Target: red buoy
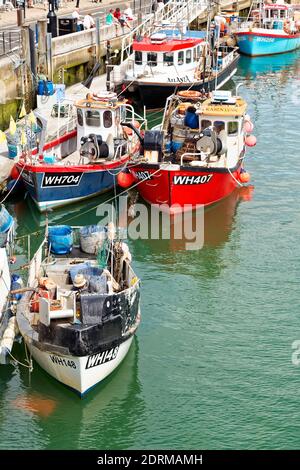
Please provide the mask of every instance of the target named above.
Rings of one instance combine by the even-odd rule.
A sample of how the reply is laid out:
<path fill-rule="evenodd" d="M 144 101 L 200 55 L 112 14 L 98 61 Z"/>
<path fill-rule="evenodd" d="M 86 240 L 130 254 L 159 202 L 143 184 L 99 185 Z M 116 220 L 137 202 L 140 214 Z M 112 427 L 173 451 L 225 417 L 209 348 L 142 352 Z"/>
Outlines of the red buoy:
<path fill-rule="evenodd" d="M 118 185 L 122 187 L 123 188 L 127 188 L 133 184 L 135 180 L 131 173 L 127 172 L 121 172 L 117 175 L 117 179 Z"/>
<path fill-rule="evenodd" d="M 11 171 L 10 175 L 11 179 L 15 180 L 16 179 L 19 177 L 19 172 L 16 165 L 14 165 L 11 170 Z"/>

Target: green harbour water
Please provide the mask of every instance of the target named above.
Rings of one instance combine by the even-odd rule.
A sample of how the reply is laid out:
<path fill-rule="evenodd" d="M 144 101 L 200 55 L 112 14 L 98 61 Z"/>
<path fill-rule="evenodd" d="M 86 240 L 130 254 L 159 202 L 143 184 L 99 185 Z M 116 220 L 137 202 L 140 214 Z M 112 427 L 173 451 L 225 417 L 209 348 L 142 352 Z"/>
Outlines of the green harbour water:
<path fill-rule="evenodd" d="M 129 240 L 135 271 L 142 280 L 142 322 L 128 355 L 122 364 L 106 381 L 95 388 L 82 400 L 35 365 L 31 377 L 24 367 L 0 366 L 0 449 L 298 449 L 300 441 L 300 367 L 292 364 L 293 342 L 300 339 L 300 215 L 298 210 L 300 197 L 300 85 L 300 51 L 278 56 L 251 59 L 242 56 L 234 82 L 244 84 L 238 92 L 247 100 L 258 142 L 255 148 L 248 150 L 245 166 L 252 176 L 250 188 L 235 192 L 228 198 L 205 212 L 205 236 L 203 249 L 196 251 L 185 251 L 183 242 L 176 240 Z M 105 197 L 49 213 L 50 223 L 61 223 L 72 218 L 70 224 L 79 225 L 97 223 L 96 207 Z M 37 230 L 45 225 L 45 219 L 28 200 L 7 207 L 17 220 L 17 237 Z M 13 352 L 20 360 L 24 360 L 24 345 L 17 345 Z M 25 263 L 23 244 L 19 241 L 17 252 Z"/>

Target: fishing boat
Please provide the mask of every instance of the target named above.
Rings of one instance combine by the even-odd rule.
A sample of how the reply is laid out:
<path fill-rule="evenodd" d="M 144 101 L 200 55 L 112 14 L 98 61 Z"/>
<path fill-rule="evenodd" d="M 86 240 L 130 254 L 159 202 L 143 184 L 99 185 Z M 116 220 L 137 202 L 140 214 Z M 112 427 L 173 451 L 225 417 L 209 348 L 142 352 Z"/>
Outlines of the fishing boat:
<path fill-rule="evenodd" d="M 220 88 L 235 74 L 239 57 L 238 48 L 229 46 L 225 44 L 220 44 L 220 38 L 213 33 L 208 25 L 208 32 L 171 29 L 160 29 L 149 36 L 137 37 L 132 43 L 132 53 L 120 67 L 124 76 L 122 80 L 122 88 L 125 94 L 139 93 L 141 100 L 148 109 L 160 107 L 164 105 L 167 97 L 174 93 L 174 89 L 181 90 L 189 89 L 201 91 L 208 91 Z M 118 71 L 116 66 L 113 71 Z"/>
<path fill-rule="evenodd" d="M 198 91 L 180 91 L 168 98 L 161 127 L 154 130 L 145 132 L 144 141 L 144 155 L 137 160 L 129 168 L 134 182 L 138 182 L 137 189 L 145 200 L 152 204 L 158 204 L 164 210 L 174 212 L 193 209 L 200 205 L 210 205 L 226 197 L 238 186 L 249 181 L 250 175 L 243 168 L 246 145 L 254 146 L 256 142 L 255 136 L 249 134 L 254 129 L 250 118 L 246 113 L 247 103 L 239 96 L 232 96 L 231 92 L 218 90 L 212 93 L 208 99 L 204 99 Z M 122 183 L 122 173 L 118 179 Z"/>
<path fill-rule="evenodd" d="M 34 359 L 49 374 L 82 396 L 113 372 L 126 356 L 140 321 L 140 282 L 131 267 L 131 256 L 127 244 L 119 240 L 114 227 L 110 224 L 104 227 L 96 226 L 80 227 L 50 226 L 44 240 L 30 263 L 28 286 L 32 291 L 26 293 L 18 305 L 17 318 L 19 329 Z"/>
<path fill-rule="evenodd" d="M 123 98 L 119 99 L 115 93 L 105 91 L 97 94 L 90 93 L 76 103 L 77 121 L 76 129 L 61 136 L 45 144 L 45 129 L 42 118 L 38 120 L 40 132 L 38 138 L 39 148 L 23 152 L 17 164 L 17 168 L 28 192 L 41 211 L 75 202 L 103 193 L 112 189 L 116 182 L 115 176 L 127 163 L 131 157 L 138 155 L 141 149 L 140 140 L 128 125 L 141 127 L 145 122 L 142 117 L 139 121 L 132 107 Z"/>
<path fill-rule="evenodd" d="M 253 2 L 247 21 L 241 23 L 236 32 L 236 38 L 241 53 L 252 56 L 259 56 L 283 53 L 292 51 L 300 47 L 300 21 L 295 18 L 295 13 L 292 5 L 278 1 L 274 3 L 260 1 Z"/>
<path fill-rule="evenodd" d="M 22 279 L 16 274 L 11 275 L 10 266 L 14 233 L 14 220 L 3 205 L 0 205 L 0 364 L 7 364 L 10 360 L 10 356 L 16 334 L 17 334 L 17 325 L 15 313 L 15 302 L 19 299 L 18 295 L 12 296 L 11 293 L 13 288 L 20 288 L 22 285 Z"/>

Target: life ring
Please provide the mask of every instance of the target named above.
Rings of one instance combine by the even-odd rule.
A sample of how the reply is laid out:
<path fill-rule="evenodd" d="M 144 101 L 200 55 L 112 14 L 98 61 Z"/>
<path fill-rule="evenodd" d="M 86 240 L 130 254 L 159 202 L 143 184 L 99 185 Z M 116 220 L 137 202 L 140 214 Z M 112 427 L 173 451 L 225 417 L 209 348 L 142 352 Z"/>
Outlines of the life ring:
<path fill-rule="evenodd" d="M 199 98 L 201 97 L 201 93 L 199 91 L 191 90 L 183 90 L 178 92 L 178 96 L 186 98 L 194 99 Z"/>
<path fill-rule="evenodd" d="M 113 92 L 106 91 L 102 91 L 99 93 L 94 93 L 91 95 L 89 95 L 90 98 L 95 101 L 109 101 L 113 99 L 117 99 L 117 94 Z"/>

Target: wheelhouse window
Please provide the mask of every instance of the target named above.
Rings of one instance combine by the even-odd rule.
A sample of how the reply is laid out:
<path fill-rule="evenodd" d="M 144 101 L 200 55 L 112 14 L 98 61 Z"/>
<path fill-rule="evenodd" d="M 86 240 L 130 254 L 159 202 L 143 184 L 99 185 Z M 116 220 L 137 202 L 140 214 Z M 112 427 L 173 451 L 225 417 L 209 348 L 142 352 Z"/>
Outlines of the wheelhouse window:
<path fill-rule="evenodd" d="M 238 131 L 238 121 L 231 121 L 233 122 L 228 122 L 228 135 L 230 136 L 237 135 Z"/>
<path fill-rule="evenodd" d="M 142 65 L 142 52 L 140 51 L 135 51 L 135 64 L 138 65 Z"/>
<path fill-rule="evenodd" d="M 157 53 L 156 53 L 151 52 L 147 54 L 147 64 L 153 67 L 153 66 L 157 66 Z"/>
<path fill-rule="evenodd" d="M 207 128 L 211 126 L 212 124 L 213 123 L 209 120 L 207 120 L 203 119 L 202 121 L 201 119 L 201 129 L 202 131 Z"/>
<path fill-rule="evenodd" d="M 225 130 L 225 122 L 221 121 L 214 121 L 214 128 L 218 135 L 222 130 Z"/>
<path fill-rule="evenodd" d="M 191 63 L 192 59 L 192 51 L 193 50 L 190 49 L 186 50 L 186 62 L 187 64 Z"/>
<path fill-rule="evenodd" d="M 103 119 L 104 127 L 106 128 L 110 128 L 112 125 L 112 112 L 109 110 L 105 110 L 103 114 Z"/>
<path fill-rule="evenodd" d="M 85 115 L 86 119 L 86 124 L 87 126 L 96 127 L 100 126 L 100 113 L 96 110 L 87 110 Z"/>
<path fill-rule="evenodd" d="M 168 52 L 163 54 L 163 64 L 166 65 L 173 65 L 174 63 L 174 54 L 170 52 Z"/>
<path fill-rule="evenodd" d="M 82 109 L 78 108 L 77 111 L 77 118 L 78 124 L 79 126 L 83 126 L 84 122 L 83 117 L 83 113 Z"/>
<path fill-rule="evenodd" d="M 183 65 L 184 63 L 184 51 L 179 51 L 178 54 L 178 65 Z"/>

